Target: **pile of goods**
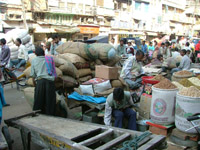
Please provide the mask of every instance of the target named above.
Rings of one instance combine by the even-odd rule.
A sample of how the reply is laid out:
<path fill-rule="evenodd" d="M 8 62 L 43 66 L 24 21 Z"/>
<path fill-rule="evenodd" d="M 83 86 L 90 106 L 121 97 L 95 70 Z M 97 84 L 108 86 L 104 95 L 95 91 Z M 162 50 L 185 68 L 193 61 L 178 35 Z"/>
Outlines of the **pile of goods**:
<path fill-rule="evenodd" d="M 175 72 L 174 75 L 179 76 L 192 76 L 193 74 L 194 73 L 184 70 L 183 71 Z"/>
<path fill-rule="evenodd" d="M 154 85 L 155 88 L 164 89 L 176 89 L 177 88 L 176 85 L 173 84 L 170 80 L 166 79 L 163 80 L 157 84 Z"/>
<path fill-rule="evenodd" d="M 178 82 L 185 87 L 188 87 L 193 86 L 199 89 L 200 89 L 200 80 L 196 77 L 191 77 L 193 78 L 183 79 Z"/>
<path fill-rule="evenodd" d="M 166 78 L 164 77 L 163 76 L 159 74 L 159 75 L 154 76 L 151 80 L 160 81 L 164 80 Z"/>
<path fill-rule="evenodd" d="M 178 82 L 174 81 L 172 83 L 180 90 L 183 88 L 185 87 Z"/>
<path fill-rule="evenodd" d="M 57 47 L 56 51 L 60 54 L 56 56 L 54 56 L 54 58 L 56 69 L 57 74 L 60 80 L 56 80 L 56 87 L 59 88 L 63 87 L 66 88 L 72 88 L 76 87 L 80 84 L 89 80 L 95 77 L 95 66 L 97 65 L 101 65 L 114 66 L 120 59 L 116 54 L 116 52 L 114 48 L 109 44 L 98 43 L 92 44 L 87 44 L 79 42 L 67 42 Z M 109 81 L 111 82 L 112 87 L 118 87 L 122 86 L 122 82 L 118 79 L 117 79 Z M 35 56 L 31 55 L 29 58 L 30 63 Z M 26 76 L 29 77 L 30 73 L 28 75 L 26 69 L 25 71 Z M 27 68 L 27 69 L 30 72 L 30 68 Z M 27 82 L 31 84 L 32 86 L 32 82 Z M 29 81 L 31 80 L 30 78 Z"/>
<path fill-rule="evenodd" d="M 5 34 L 1 34 L 0 38 L 5 38 L 9 47 L 11 51 L 11 60 L 16 59 L 17 59 L 18 55 L 18 48 L 14 43 L 17 38 L 20 38 L 22 42 L 22 43 L 26 48 L 27 52 L 34 51 L 35 51 L 35 47 L 32 42 L 31 39 L 31 37 L 29 33 L 28 34 L 28 30 L 22 29 L 14 29 L 9 31 Z"/>
<path fill-rule="evenodd" d="M 193 76 L 193 73 L 185 70 L 182 71 L 177 72 L 176 71 L 173 75 L 171 80 L 174 81 L 178 82 L 183 79 L 189 78 Z"/>
<path fill-rule="evenodd" d="M 179 94 L 185 96 L 194 97 L 198 98 L 196 97 L 200 97 L 200 90 L 193 86 L 192 86 L 188 88 L 181 88 L 183 89 L 179 91 Z"/>

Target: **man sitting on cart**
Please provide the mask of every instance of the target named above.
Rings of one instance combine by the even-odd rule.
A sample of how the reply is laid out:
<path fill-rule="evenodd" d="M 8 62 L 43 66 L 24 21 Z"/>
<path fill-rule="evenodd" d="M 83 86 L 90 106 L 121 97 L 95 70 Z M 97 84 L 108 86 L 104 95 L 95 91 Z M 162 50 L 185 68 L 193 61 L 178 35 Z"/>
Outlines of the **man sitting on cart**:
<path fill-rule="evenodd" d="M 133 105 L 133 101 L 130 92 L 125 91 L 121 88 L 115 88 L 113 92 L 108 96 L 106 101 L 105 110 L 104 121 L 105 125 L 111 126 L 111 119 L 112 115 L 114 116 L 115 120 L 114 126 L 117 127 L 122 128 L 123 124 L 123 120 L 125 116 L 128 120 L 128 129 L 132 130 L 136 130 L 136 112 L 132 110 L 134 109 L 129 108 Z"/>
<path fill-rule="evenodd" d="M 143 73 L 142 66 L 141 61 L 142 61 L 144 57 L 144 53 L 140 50 L 138 52 L 137 50 L 136 56 L 132 56 L 127 59 L 124 63 L 121 73 L 120 77 L 123 78 L 128 85 L 130 89 L 134 90 L 139 88 L 140 86 L 141 88 L 142 82 L 141 76 Z"/>
<path fill-rule="evenodd" d="M 10 65 L 11 69 L 15 64 L 15 68 L 18 69 L 22 66 L 25 66 L 28 59 L 28 52 L 27 52 L 25 47 L 26 46 L 22 45 L 22 42 L 20 38 L 17 38 L 15 42 L 16 46 L 17 46 L 19 47 L 18 52 L 18 59 L 12 60 L 10 61 Z"/>

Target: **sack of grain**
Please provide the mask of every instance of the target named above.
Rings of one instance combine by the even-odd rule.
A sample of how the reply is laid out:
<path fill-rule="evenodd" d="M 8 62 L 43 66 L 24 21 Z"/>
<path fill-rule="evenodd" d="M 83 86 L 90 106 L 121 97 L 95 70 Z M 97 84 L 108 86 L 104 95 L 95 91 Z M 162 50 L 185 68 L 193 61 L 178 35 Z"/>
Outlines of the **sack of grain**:
<path fill-rule="evenodd" d="M 91 44 L 88 46 L 88 50 L 91 51 L 97 51 L 98 53 L 99 58 L 98 56 L 98 58 L 103 61 L 106 62 L 115 58 L 116 56 L 116 52 L 113 46 L 109 44 L 103 43 L 93 43 L 95 44 Z"/>
<path fill-rule="evenodd" d="M 63 75 L 62 71 L 58 68 L 56 66 L 56 73 L 58 77 L 62 77 Z"/>
<path fill-rule="evenodd" d="M 78 72 L 79 77 L 82 77 L 87 76 L 92 74 L 91 69 L 79 69 Z"/>
<path fill-rule="evenodd" d="M 13 52 L 19 51 L 18 50 L 18 46 L 14 45 L 10 46 L 9 46 L 11 54 Z"/>
<path fill-rule="evenodd" d="M 23 71 L 23 72 L 27 78 L 30 77 L 31 70 L 31 66 L 29 67 Z"/>
<path fill-rule="evenodd" d="M 89 44 L 87 44 L 80 42 L 67 42 L 61 45 L 56 48 L 56 51 L 61 54 L 68 53 L 70 53 L 78 55 L 83 58 L 87 60 L 94 60 L 98 58 L 98 52 L 93 49 L 91 49 Z"/>
<path fill-rule="evenodd" d="M 29 42 L 30 42 L 31 38 L 32 37 L 28 34 L 20 40 L 23 42 L 21 43 L 25 45 L 26 44 Z"/>
<path fill-rule="evenodd" d="M 123 87 L 123 86 L 120 80 L 115 80 L 111 81 L 111 84 L 113 88 L 122 87 Z"/>
<path fill-rule="evenodd" d="M 77 78 L 79 77 L 78 72 L 78 71 L 74 65 L 69 61 L 65 60 L 64 64 L 59 66 L 58 68 L 62 71 L 64 75 L 68 75 L 72 77 Z"/>
<path fill-rule="evenodd" d="M 32 107 L 33 107 L 34 101 L 34 94 L 35 88 L 33 87 L 29 87 L 27 88 L 26 88 L 22 91 L 24 91 L 24 95 L 26 100 L 30 105 Z"/>
<path fill-rule="evenodd" d="M 88 68 L 89 68 L 89 63 L 81 57 L 75 54 L 67 53 L 59 55 L 59 57 L 64 59 L 67 60 L 71 61 L 75 66 L 77 69 Z"/>
<path fill-rule="evenodd" d="M 14 41 L 18 38 L 22 39 L 23 38 L 28 34 L 28 30 L 24 29 L 14 29 L 12 30 L 7 32 L 8 35 L 12 35 L 13 38 L 13 42 Z"/>
<path fill-rule="evenodd" d="M 87 76 L 79 78 L 79 82 L 82 83 L 87 81 L 93 78 L 92 77 L 90 74 L 89 76 Z"/>
<path fill-rule="evenodd" d="M 34 86 L 33 81 L 32 77 L 31 79 L 30 77 L 26 82 L 26 84 L 30 86 Z"/>
<path fill-rule="evenodd" d="M 57 67 L 61 67 L 59 66 L 64 65 L 65 61 L 64 59 L 58 57 L 54 57 L 55 66 Z"/>
<path fill-rule="evenodd" d="M 119 56 L 117 56 L 112 60 L 108 61 L 106 64 L 107 66 L 111 66 L 112 67 L 116 65 L 121 59 Z"/>
<path fill-rule="evenodd" d="M 64 75 L 62 78 L 64 87 L 76 87 L 78 84 L 78 82 L 73 78 L 69 76 Z"/>

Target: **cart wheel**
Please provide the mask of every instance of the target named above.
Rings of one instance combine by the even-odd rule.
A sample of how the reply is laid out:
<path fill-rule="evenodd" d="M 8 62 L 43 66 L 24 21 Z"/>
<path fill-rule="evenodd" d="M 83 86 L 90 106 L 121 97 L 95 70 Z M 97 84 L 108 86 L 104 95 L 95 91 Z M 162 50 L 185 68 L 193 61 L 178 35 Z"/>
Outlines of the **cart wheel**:
<path fill-rule="evenodd" d="M 10 150 L 12 150 L 12 145 L 14 142 L 11 138 L 9 131 L 7 126 L 3 126 L 2 128 L 2 132 L 7 142 L 9 149 Z"/>

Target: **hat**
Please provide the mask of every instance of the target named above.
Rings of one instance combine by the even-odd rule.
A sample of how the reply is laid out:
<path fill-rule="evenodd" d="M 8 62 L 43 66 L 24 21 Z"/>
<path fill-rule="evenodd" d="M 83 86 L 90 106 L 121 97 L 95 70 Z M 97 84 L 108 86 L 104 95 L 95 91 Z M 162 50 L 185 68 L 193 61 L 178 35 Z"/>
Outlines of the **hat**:
<path fill-rule="evenodd" d="M 128 40 L 128 43 L 131 43 L 132 41 L 133 40 Z"/>

